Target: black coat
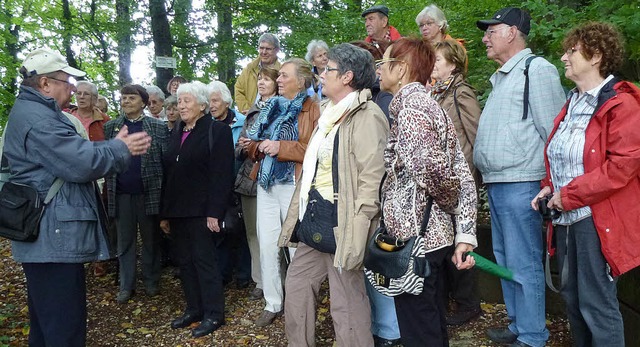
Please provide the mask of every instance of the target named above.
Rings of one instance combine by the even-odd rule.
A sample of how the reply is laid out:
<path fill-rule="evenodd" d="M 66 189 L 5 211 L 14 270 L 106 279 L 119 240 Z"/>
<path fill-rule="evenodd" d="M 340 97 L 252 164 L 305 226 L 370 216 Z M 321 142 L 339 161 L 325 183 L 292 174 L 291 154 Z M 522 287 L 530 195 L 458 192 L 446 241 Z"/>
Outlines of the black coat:
<path fill-rule="evenodd" d="M 233 186 L 234 179 L 233 175 L 234 153 L 232 135 L 230 127 L 224 123 L 213 120 L 210 116 L 206 115 L 199 119 L 191 132 L 181 146 L 181 140 L 184 123 L 180 122 L 173 131 L 170 138 L 167 152 L 163 159 L 165 177 L 163 182 L 161 202 L 161 218 L 183 218 L 206 217 L 223 218 Z M 211 133 L 211 151 L 209 141 L 209 129 Z"/>

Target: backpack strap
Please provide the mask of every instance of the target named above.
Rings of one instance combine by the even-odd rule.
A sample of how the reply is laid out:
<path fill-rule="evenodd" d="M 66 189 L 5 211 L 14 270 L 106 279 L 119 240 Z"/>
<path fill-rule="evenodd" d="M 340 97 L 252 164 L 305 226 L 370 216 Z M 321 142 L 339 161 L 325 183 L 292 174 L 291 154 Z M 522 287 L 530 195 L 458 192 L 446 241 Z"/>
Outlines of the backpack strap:
<path fill-rule="evenodd" d="M 523 110 L 523 115 L 522 120 L 526 120 L 528 116 L 529 100 L 529 75 L 528 75 L 530 63 L 534 59 L 539 57 L 534 55 L 527 58 L 525 62 L 525 67 L 524 71 L 525 79 L 524 93 Z"/>

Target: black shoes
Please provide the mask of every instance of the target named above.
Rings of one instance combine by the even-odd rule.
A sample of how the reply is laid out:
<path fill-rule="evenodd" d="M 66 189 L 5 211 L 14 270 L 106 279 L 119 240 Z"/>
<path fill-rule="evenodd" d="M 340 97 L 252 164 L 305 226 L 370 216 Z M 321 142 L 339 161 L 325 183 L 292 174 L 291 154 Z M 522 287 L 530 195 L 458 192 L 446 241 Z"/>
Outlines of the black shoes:
<path fill-rule="evenodd" d="M 202 320 L 202 316 L 197 314 L 190 313 L 186 313 L 183 315 L 175 319 L 171 322 L 171 328 L 174 329 L 184 328 L 187 327 L 193 323 Z"/>
<path fill-rule="evenodd" d="M 212 333 L 223 325 L 224 325 L 224 321 L 220 320 L 204 319 L 199 326 L 192 330 L 192 337 L 197 338 L 202 337 Z"/>
<path fill-rule="evenodd" d="M 446 316 L 446 321 L 447 325 L 452 326 L 459 326 L 464 324 L 478 317 L 482 314 L 482 310 L 478 307 L 479 308 L 468 310 L 458 310 Z"/>
<path fill-rule="evenodd" d="M 511 344 L 517 341 L 518 335 L 514 334 L 512 331 L 507 328 L 491 328 L 487 330 L 487 336 L 493 341 L 498 343 L 507 344 Z"/>
<path fill-rule="evenodd" d="M 374 340 L 374 347 L 397 347 L 402 346 L 401 341 L 401 339 L 397 339 L 389 340 L 375 335 L 373 336 Z"/>

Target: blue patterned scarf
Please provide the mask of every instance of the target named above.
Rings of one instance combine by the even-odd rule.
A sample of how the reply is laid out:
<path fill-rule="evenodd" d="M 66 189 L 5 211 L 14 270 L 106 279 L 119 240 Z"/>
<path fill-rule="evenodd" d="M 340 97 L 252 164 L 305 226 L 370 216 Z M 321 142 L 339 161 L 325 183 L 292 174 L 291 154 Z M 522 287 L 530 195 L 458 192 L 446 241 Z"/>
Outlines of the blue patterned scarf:
<path fill-rule="evenodd" d="M 248 136 L 251 140 L 260 141 L 267 139 L 275 141 L 298 141 L 298 116 L 302 110 L 302 106 L 307 97 L 307 93 L 299 93 L 293 100 L 289 100 L 281 96 L 273 97 L 268 100 L 267 104 L 261 111 L 252 127 L 248 132 Z M 257 180 L 261 187 L 267 189 L 275 183 L 288 183 L 293 182 L 295 171 L 295 162 L 278 162 L 277 157 L 272 157 L 268 155 L 261 161 L 260 171 L 259 169 Z"/>

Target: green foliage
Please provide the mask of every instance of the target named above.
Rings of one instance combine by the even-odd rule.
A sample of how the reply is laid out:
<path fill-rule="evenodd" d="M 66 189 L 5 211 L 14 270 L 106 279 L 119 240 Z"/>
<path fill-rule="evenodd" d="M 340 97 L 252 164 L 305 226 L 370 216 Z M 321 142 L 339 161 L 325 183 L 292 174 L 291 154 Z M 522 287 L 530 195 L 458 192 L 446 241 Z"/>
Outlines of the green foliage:
<path fill-rule="evenodd" d="M 322 39 L 330 45 L 361 39 L 366 35 L 360 14 L 363 9 L 377 3 L 390 7 L 390 23 L 405 35 L 420 35 L 414 18 L 428 2 L 413 0 L 392 1 L 360 0 L 205 0 L 204 5 L 188 0 L 166 0 L 174 47 L 173 53 L 178 62 L 177 74 L 206 82 L 218 78 L 220 47 L 231 44 L 236 58 L 236 71 L 240 71 L 246 62 L 255 57 L 258 37 L 265 32 L 273 32 L 281 38 L 284 56 L 305 57 L 307 43 L 313 39 Z M 114 2 L 110 0 L 70 1 L 71 21 L 66 27 L 62 25 L 62 3 L 42 0 L 0 0 L 0 119 L 0 124 L 4 124 L 17 90 L 17 69 L 27 52 L 37 47 L 46 46 L 63 51 L 61 45 L 63 35 L 69 35 L 79 67 L 87 72 L 88 78 L 96 83 L 103 94 L 111 95 L 112 101 L 118 88 L 118 37 L 130 36 L 134 45 L 149 45 L 152 41 L 146 2 L 130 1 L 132 22 L 117 24 Z M 490 90 L 489 78 L 498 65 L 487 59 L 481 31 L 475 25 L 478 19 L 490 18 L 497 9 L 507 6 L 522 6 L 532 14 L 532 28 L 529 38 L 529 45 L 536 54 L 542 55 L 557 66 L 563 76 L 563 65 L 560 61 L 562 40 L 570 28 L 589 20 L 606 20 L 616 25 L 626 38 L 626 50 L 628 57 L 622 72 L 623 77 L 632 81 L 640 81 L 640 0 L 634 0 L 447 0 L 435 0 L 436 4 L 445 12 L 449 23 L 449 33 L 455 38 L 464 39 L 469 58 L 468 81 L 478 89 L 482 101 Z M 217 16 L 224 11 L 232 12 L 233 41 L 218 42 Z M 571 81 L 563 80 L 566 87 L 572 87 Z M 226 82 L 232 86 L 234 79 L 230 78 Z M 140 83 L 148 83 L 152 81 L 134 81 Z"/>

